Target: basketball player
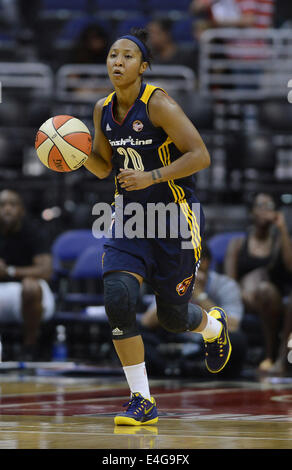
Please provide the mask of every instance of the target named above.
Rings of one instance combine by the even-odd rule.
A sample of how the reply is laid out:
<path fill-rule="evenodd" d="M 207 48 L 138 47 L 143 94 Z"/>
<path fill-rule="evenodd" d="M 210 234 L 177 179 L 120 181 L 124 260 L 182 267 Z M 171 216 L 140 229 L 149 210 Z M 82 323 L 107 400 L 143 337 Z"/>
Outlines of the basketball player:
<path fill-rule="evenodd" d="M 174 332 L 192 331 L 202 333 L 206 347 L 206 365 L 210 372 L 216 373 L 223 369 L 230 357 L 231 349 L 225 312 L 219 308 L 214 308 L 208 313 L 199 306 L 189 303 L 195 279 L 195 274 L 200 262 L 201 238 L 204 222 L 204 216 L 194 192 L 193 174 L 209 166 L 210 156 L 198 132 L 175 101 L 160 88 L 144 83 L 143 75 L 150 62 L 150 53 L 147 43 L 147 33 L 143 30 L 138 30 L 132 34 L 117 39 L 111 47 L 107 59 L 108 74 L 116 91 L 97 102 L 94 112 L 95 135 L 92 153 L 85 164 L 86 168 L 100 178 L 108 177 L 113 168 L 116 176 L 115 215 L 112 237 L 106 242 L 103 264 L 105 308 L 112 331 L 113 343 L 124 370 L 131 394 L 126 411 L 115 416 L 115 425 L 129 425 L 152 424 L 159 421 L 155 399 L 151 397 L 144 359 L 144 344 L 136 325 L 136 305 L 141 284 L 144 280 L 152 286 L 156 294 L 157 314 L 160 323 L 166 330 Z M 124 214 L 118 217 L 118 203 L 122 195 L 124 207 L 132 202 L 141 203 L 146 221 L 150 203 L 175 203 L 181 210 L 189 225 L 193 249 L 182 249 L 182 236 L 162 238 L 115 236 L 119 223 L 125 226 L 130 217 Z M 196 203 L 200 208 L 196 215 L 191 203 Z M 171 222 L 166 218 L 168 229 Z"/>

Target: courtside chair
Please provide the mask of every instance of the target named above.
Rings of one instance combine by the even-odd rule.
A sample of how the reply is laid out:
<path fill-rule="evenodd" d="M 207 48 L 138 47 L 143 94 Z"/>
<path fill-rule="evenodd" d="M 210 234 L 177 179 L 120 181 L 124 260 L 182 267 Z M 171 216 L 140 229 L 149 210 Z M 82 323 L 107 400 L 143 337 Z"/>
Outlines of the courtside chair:
<path fill-rule="evenodd" d="M 69 275 L 76 260 L 88 247 L 93 246 L 97 248 L 103 243 L 102 239 L 95 238 L 90 229 L 74 229 L 61 233 L 55 240 L 52 246 L 53 268 L 54 272 L 53 277 L 54 288 L 58 301 L 62 301 L 62 298 L 67 294 L 69 285 Z"/>
<path fill-rule="evenodd" d="M 246 233 L 238 231 L 234 231 L 232 232 L 226 232 L 217 234 L 208 239 L 208 245 L 211 252 L 212 258 L 210 269 L 221 272 L 223 267 L 225 257 L 229 243 L 233 238 L 238 237 L 244 236 Z"/>
<path fill-rule="evenodd" d="M 99 246 L 96 245 L 90 246 L 81 253 L 77 259 L 69 275 L 70 291 L 64 296 L 63 301 L 66 309 L 68 306 L 75 307 L 79 306 L 81 307 L 102 305 L 104 298 L 103 293 L 102 270 L 102 258 L 104 250 L 102 240 Z"/>

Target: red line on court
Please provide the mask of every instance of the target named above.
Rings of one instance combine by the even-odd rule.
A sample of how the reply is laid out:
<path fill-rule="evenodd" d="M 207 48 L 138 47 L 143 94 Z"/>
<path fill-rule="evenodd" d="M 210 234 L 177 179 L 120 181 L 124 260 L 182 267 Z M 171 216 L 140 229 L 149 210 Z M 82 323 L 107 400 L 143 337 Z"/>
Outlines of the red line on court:
<path fill-rule="evenodd" d="M 246 414 L 254 416 L 265 415 L 283 416 L 292 417 L 292 389 L 280 390 L 247 390 L 240 388 L 216 389 L 180 388 L 172 390 L 167 390 L 162 387 L 153 387 L 152 392 L 157 400 L 158 408 L 164 416 L 171 412 L 172 417 L 178 417 L 196 412 L 201 416 L 213 414 Z M 33 415 L 60 416 L 113 414 L 121 410 L 122 404 L 127 400 L 128 390 L 122 389 L 115 389 L 90 391 L 61 392 L 42 394 L 37 393 L 18 396 L 1 396 L 0 401 L 0 415 Z"/>

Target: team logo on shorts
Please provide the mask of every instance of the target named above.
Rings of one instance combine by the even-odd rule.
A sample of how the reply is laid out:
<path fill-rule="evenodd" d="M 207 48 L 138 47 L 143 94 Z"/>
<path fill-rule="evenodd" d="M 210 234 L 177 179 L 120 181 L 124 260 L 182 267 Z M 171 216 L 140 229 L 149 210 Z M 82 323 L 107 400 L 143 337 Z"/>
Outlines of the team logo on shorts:
<path fill-rule="evenodd" d="M 176 286 L 176 290 L 179 295 L 181 296 L 185 294 L 192 281 L 193 277 L 193 275 L 191 275 L 191 276 L 185 279 Z"/>
<path fill-rule="evenodd" d="M 137 132 L 143 131 L 142 130 L 144 126 L 143 123 L 139 120 L 135 120 L 132 125 L 133 129 Z"/>

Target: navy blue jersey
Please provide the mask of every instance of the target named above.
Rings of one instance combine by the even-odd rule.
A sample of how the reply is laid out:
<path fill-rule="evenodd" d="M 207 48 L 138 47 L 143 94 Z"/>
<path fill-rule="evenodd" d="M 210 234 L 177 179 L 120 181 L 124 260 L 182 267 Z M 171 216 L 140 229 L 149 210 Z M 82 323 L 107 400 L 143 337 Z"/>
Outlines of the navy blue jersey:
<path fill-rule="evenodd" d="M 170 164 L 183 155 L 162 128 L 154 126 L 149 119 L 148 110 L 148 104 L 151 97 L 156 90 L 162 88 L 142 83 L 139 95 L 134 103 L 128 111 L 122 122 L 115 120 L 116 92 L 111 93 L 104 101 L 101 120 L 101 128 L 113 149 L 112 161 L 115 177 L 120 172 L 120 168 L 130 168 L 143 171 L 150 171 Z M 187 177 L 156 184 L 142 190 L 128 191 L 120 186 L 117 178 L 115 178 L 116 188 L 116 195 L 123 195 L 124 204 L 132 202 L 137 202 L 145 206 L 149 203 L 162 203 L 166 204 L 173 202 L 179 205 L 191 229 L 194 249 L 198 261 L 201 242 L 199 225 L 196 216 L 192 210 L 191 203 L 198 203 L 195 193 L 194 177 L 192 175 Z"/>
<path fill-rule="evenodd" d="M 114 113 L 114 107 L 116 103 L 116 96 L 115 92 L 109 95 L 104 102 L 101 123 L 101 127 L 103 132 L 109 141 L 113 151 L 112 161 L 115 175 L 119 173 L 119 168 L 131 168 L 144 171 L 149 171 L 168 165 L 182 155 L 162 128 L 155 127 L 151 122 L 148 115 L 148 103 L 153 93 L 160 88 L 147 84 L 143 83 L 139 94 L 135 102 L 129 110 L 121 123 L 115 120 Z M 194 197 L 194 181 L 193 176 L 189 176 L 176 181 L 172 180 L 167 182 L 156 184 L 142 190 L 133 191 L 129 192 L 122 188 L 116 178 L 116 192 L 123 195 L 125 200 L 134 201 L 142 203 L 147 202 L 177 202 Z"/>

